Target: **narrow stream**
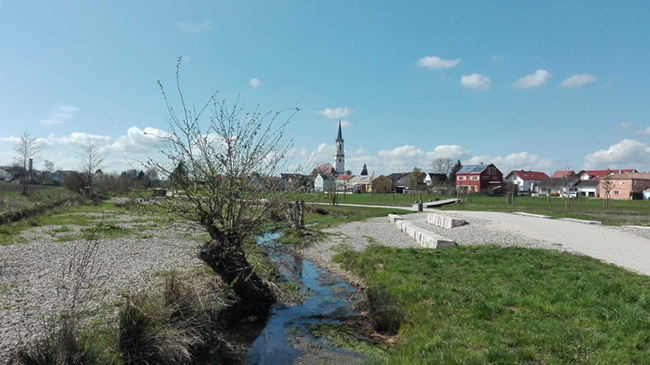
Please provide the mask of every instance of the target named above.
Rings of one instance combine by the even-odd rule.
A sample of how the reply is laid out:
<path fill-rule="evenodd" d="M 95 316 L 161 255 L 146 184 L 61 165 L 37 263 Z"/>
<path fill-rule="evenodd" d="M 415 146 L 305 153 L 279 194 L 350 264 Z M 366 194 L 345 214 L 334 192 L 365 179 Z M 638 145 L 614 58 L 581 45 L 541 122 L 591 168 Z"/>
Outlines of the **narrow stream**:
<path fill-rule="evenodd" d="M 364 356 L 351 352 L 332 348 L 309 334 L 309 327 L 319 323 L 339 324 L 342 319 L 352 313 L 352 296 L 356 291 L 336 276 L 319 269 L 314 264 L 295 255 L 273 252 L 271 258 L 278 263 L 283 280 L 294 282 L 300 285 L 304 300 L 296 305 L 292 306 L 277 304 L 272 307 L 265 327 L 248 352 L 250 364 L 313 364 L 334 363 L 359 364 L 365 362 Z M 258 237 L 258 245 L 270 247 L 279 236 L 276 232 Z"/>

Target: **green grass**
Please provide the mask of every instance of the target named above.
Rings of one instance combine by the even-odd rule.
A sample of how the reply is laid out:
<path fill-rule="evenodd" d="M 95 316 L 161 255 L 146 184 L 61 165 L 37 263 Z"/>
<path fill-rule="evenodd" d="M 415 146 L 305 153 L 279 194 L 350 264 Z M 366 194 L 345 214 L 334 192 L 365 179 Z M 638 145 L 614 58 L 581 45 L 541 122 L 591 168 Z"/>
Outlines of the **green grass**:
<path fill-rule="evenodd" d="M 471 201 L 467 201 L 461 205 L 454 204 L 441 207 L 442 210 L 467 210 L 474 211 L 523 212 L 546 215 L 556 218 L 573 218 L 600 221 L 608 225 L 624 225 L 628 224 L 639 225 L 650 225 L 650 202 L 635 200 L 610 200 L 610 207 L 605 209 L 603 199 L 583 199 L 581 204 L 578 199 L 571 199 L 571 209 L 566 209 L 564 199 L 554 197 L 551 205 L 546 197 L 516 197 L 513 205 L 507 205 L 505 197 L 481 195 L 472 195 Z"/>
<path fill-rule="evenodd" d="M 387 352 L 387 357 L 375 359 L 375 363 L 412 364 L 646 364 L 650 353 L 650 278 L 586 257 L 541 250 L 492 246 L 462 247 L 441 250 L 405 249 L 372 246 L 363 252 L 346 252 L 335 257 L 343 266 L 365 278 L 370 287 L 385 287 L 388 294 L 397 299 L 397 304 L 406 316 L 401 325 L 398 344 Z"/>
<path fill-rule="evenodd" d="M 354 329 L 346 325 L 335 325 L 324 323 L 319 323 L 309 327 L 309 332 L 314 338 L 319 339 L 329 346 L 335 348 L 351 351 L 373 357 L 378 357 L 385 356 L 385 349 L 377 346 L 373 346 L 364 341 L 360 341 L 357 337 Z"/>
<path fill-rule="evenodd" d="M 339 194 L 338 199 L 339 197 L 338 203 L 343 204 L 379 205 L 388 206 L 412 206 L 416 200 L 419 200 L 419 195 L 415 196 L 411 196 L 408 194 L 396 194 L 394 195 L 389 193 L 385 194 L 380 193 L 375 195 L 371 194 Z M 327 194 L 321 193 L 311 193 L 309 194 L 291 194 L 286 198 L 291 201 L 299 200 L 303 200 L 306 202 L 311 202 L 328 203 Z M 423 199 L 426 203 L 430 200 L 435 200 L 436 198 L 445 199 L 443 196 L 432 194 L 424 194 Z"/>

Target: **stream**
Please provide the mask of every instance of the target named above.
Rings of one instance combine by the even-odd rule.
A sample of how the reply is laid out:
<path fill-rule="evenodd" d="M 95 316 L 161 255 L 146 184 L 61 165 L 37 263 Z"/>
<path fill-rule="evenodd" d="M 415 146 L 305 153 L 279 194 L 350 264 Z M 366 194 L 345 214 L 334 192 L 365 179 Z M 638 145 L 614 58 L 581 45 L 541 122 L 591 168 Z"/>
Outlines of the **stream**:
<path fill-rule="evenodd" d="M 353 313 L 352 308 L 356 291 L 335 275 L 317 268 L 313 263 L 291 254 L 271 250 L 271 259 L 278 263 L 282 279 L 300 285 L 300 290 L 304 297 L 303 301 L 292 306 L 278 303 L 271 308 L 266 325 L 248 352 L 249 364 L 324 364 L 333 363 L 360 364 L 365 362 L 366 358 L 360 354 L 330 347 L 321 340 L 314 338 L 309 331 L 309 327 L 321 323 L 334 325 L 340 324 L 342 319 Z M 274 245 L 274 240 L 281 236 L 277 233 L 268 233 L 258 238 L 257 245 L 270 247 Z"/>

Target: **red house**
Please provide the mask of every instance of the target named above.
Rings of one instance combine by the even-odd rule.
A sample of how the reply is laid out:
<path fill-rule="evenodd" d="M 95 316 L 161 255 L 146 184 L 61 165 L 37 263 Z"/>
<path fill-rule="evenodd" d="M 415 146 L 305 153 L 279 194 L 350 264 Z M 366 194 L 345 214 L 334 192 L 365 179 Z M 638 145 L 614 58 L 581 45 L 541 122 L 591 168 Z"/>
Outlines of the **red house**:
<path fill-rule="evenodd" d="M 503 180 L 503 175 L 499 169 L 493 164 L 486 165 L 482 164 L 478 165 L 465 165 L 456 174 L 456 188 L 471 192 L 487 192 L 489 193 L 501 187 Z"/>

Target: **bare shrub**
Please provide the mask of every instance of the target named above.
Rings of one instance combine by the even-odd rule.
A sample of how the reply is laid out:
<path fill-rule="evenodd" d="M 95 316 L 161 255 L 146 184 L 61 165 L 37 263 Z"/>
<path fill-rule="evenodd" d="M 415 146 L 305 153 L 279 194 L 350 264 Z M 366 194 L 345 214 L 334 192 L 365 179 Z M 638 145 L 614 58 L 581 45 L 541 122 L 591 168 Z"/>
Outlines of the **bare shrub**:
<path fill-rule="evenodd" d="M 381 286 L 367 288 L 367 294 L 370 305 L 370 312 L 373 322 L 375 330 L 381 333 L 385 333 L 390 335 L 394 335 L 398 333 L 401 323 L 405 319 L 405 314 L 401 308 L 400 308 L 396 298 L 389 293 L 385 287 Z"/>

